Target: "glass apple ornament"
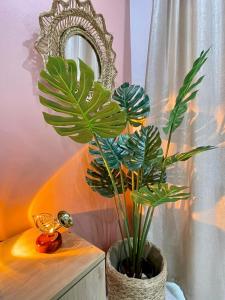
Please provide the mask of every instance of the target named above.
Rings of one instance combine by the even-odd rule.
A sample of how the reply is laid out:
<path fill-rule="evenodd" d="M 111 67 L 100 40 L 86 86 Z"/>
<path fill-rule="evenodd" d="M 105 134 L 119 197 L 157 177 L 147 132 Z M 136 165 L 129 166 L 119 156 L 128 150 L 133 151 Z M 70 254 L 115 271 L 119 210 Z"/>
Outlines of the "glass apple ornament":
<path fill-rule="evenodd" d="M 41 253 L 52 253 L 54 252 L 61 246 L 62 242 L 62 238 L 61 233 L 57 230 L 62 227 L 68 228 L 72 226 L 73 226 L 73 221 L 72 217 L 68 212 L 64 211 L 59 211 L 56 217 L 49 213 L 41 213 L 33 216 L 34 221 L 36 228 L 42 232 L 37 238 L 36 241 L 36 250 Z"/>

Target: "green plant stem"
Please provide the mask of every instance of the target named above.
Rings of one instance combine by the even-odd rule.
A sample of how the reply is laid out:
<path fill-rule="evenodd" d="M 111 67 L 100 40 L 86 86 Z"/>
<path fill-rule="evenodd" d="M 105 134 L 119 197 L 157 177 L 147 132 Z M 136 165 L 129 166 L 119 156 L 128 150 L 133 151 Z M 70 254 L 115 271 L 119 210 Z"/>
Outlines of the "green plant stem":
<path fill-rule="evenodd" d="M 133 220 L 132 218 L 133 224 L 133 232 L 134 230 L 134 217 L 135 213 L 134 209 L 135 207 L 135 203 L 133 202 L 132 210 Z M 132 184 L 132 190 L 133 192 L 135 187 L 134 184 L 134 172 L 131 172 Z M 134 232 L 133 233 L 134 235 Z"/>
<path fill-rule="evenodd" d="M 142 234 L 140 238 L 140 244 L 138 250 L 137 257 L 137 261 L 140 262 L 141 258 L 141 253 L 140 248 L 141 248 L 143 243 L 145 243 L 144 239 L 143 241 L 144 237 L 144 233 L 146 230 L 148 222 L 148 220 L 150 212 L 150 208 L 149 206 L 146 214 L 144 223 L 143 228 Z"/>
<path fill-rule="evenodd" d="M 138 249 L 139 247 L 140 239 L 141 235 L 141 231 L 142 219 L 142 206 L 141 203 L 138 207 L 139 220 L 138 233 Z"/>
<path fill-rule="evenodd" d="M 145 220 L 145 222 L 143 230 L 141 243 L 140 248 L 139 258 L 141 258 L 143 255 L 144 248 L 147 237 L 147 235 L 149 231 L 151 225 L 154 212 L 154 207 L 149 207 L 147 213 Z"/>
<path fill-rule="evenodd" d="M 142 210 L 143 206 L 140 204 L 138 206 L 139 225 L 138 226 L 138 240 L 137 249 L 135 266 L 135 272 L 137 273 L 137 277 L 139 278 L 140 268 L 138 268 L 140 261 L 139 255 L 140 249 L 141 230 L 142 224 Z M 142 168 L 139 172 L 139 173 L 138 179 L 139 177 L 138 185 L 138 189 L 142 184 L 143 171 Z"/>
<path fill-rule="evenodd" d="M 138 241 L 139 229 L 140 216 L 139 213 L 140 207 L 139 203 L 138 205 L 134 203 L 134 209 L 135 207 L 134 214 L 134 227 L 133 244 L 133 261 L 135 273 L 136 273 L 137 267 L 137 256 L 139 240 Z M 137 174 L 137 179 L 136 188 L 138 191 L 139 187 L 139 170 Z"/>
<path fill-rule="evenodd" d="M 148 207 L 147 213 L 146 214 L 143 228 L 141 240 L 141 245 L 143 243 L 144 233 L 146 230 L 148 222 L 148 219 L 151 211 L 151 207 Z"/>
<path fill-rule="evenodd" d="M 131 174 L 132 182 L 132 187 L 131 188 L 133 192 L 135 188 L 134 176 L 134 172 L 132 170 Z M 134 210 L 135 206 L 133 202 L 133 224 L 134 222 L 134 217 L 135 211 Z M 134 223 L 133 225 L 133 231 L 134 229 Z"/>
<path fill-rule="evenodd" d="M 120 220 L 120 218 L 118 206 L 116 201 L 116 197 L 114 195 L 113 199 L 114 197 L 114 201 L 116 209 L 117 214 L 118 222 L 119 227 L 121 236 L 124 243 L 124 236 Z M 126 251 L 125 244 L 124 247 L 125 253 L 128 253 Z"/>
<path fill-rule="evenodd" d="M 135 241 L 134 237 L 136 233 L 135 234 L 136 226 L 136 205 L 133 201 L 132 212 L 132 216 L 133 214 L 132 218 L 133 228 L 132 227 L 133 231 L 133 243 L 132 260 L 132 273 L 136 272 L 135 271 Z M 135 182 L 134 173 L 132 170 L 131 174 L 132 182 L 132 191 L 134 191 L 135 187 Z"/>
<path fill-rule="evenodd" d="M 121 168 L 120 169 L 120 173 L 121 183 L 123 194 L 124 204 L 124 208 L 126 219 L 128 219 L 127 203 L 126 200 L 125 189 L 123 175 Z"/>
<path fill-rule="evenodd" d="M 171 126 L 170 129 L 169 135 L 168 139 L 167 144 L 165 155 L 165 157 L 163 162 L 163 164 L 168 155 L 170 145 L 172 136 L 173 124 L 174 121 L 173 121 Z M 175 116 L 174 119 L 172 120 L 175 120 Z"/>
<path fill-rule="evenodd" d="M 139 219 L 138 230 L 137 245 L 137 249 L 135 259 L 135 269 L 136 277 L 139 278 L 140 269 L 139 266 L 140 261 L 139 257 L 140 247 L 141 229 L 142 223 L 142 205 L 138 205 L 138 213 Z"/>
<path fill-rule="evenodd" d="M 132 190 L 133 192 L 135 188 L 134 177 L 134 172 L 132 170 L 131 174 L 132 178 Z"/>
<path fill-rule="evenodd" d="M 133 247 L 132 260 L 134 271 L 135 269 L 136 263 L 134 262 L 136 262 L 137 246 L 138 229 L 138 225 L 137 210 L 137 206 L 134 202 L 134 212 L 133 229 Z"/>
<path fill-rule="evenodd" d="M 106 159 L 103 152 L 100 144 L 96 135 L 94 133 L 94 138 L 97 144 L 106 168 L 107 170 L 112 183 L 115 195 L 117 195 L 118 199 L 119 207 L 121 211 L 124 221 L 125 229 L 128 241 L 128 245 L 130 253 L 131 253 L 131 245 L 129 231 L 128 224 L 126 218 L 125 218 L 123 209 L 121 206 L 121 201 L 117 187 L 111 171 Z M 120 217 L 118 220 L 119 224 L 120 223 L 119 227 L 120 227 L 121 234 L 123 241 L 124 246 L 126 255 L 128 256 L 126 251 L 125 242 L 123 236 L 122 227 L 120 221 Z M 116 204 L 116 209 L 118 209 L 118 207 Z M 118 217 L 119 215 L 119 210 L 118 212 Z"/>
<path fill-rule="evenodd" d="M 124 210 L 125 214 L 124 219 L 124 225 L 126 229 L 128 241 L 129 252 L 131 256 L 132 250 L 130 239 L 130 235 L 128 216 L 127 205 L 125 191 L 123 175 L 121 168 L 120 169 L 120 174 L 122 189 L 123 193 L 124 205 Z"/>

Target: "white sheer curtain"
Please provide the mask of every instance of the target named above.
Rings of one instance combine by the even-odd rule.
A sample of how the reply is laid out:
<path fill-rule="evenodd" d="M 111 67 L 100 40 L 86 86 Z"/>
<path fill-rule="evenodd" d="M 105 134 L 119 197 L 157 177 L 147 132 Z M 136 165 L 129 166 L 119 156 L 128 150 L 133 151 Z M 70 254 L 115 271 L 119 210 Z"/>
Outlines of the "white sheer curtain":
<path fill-rule="evenodd" d="M 90 43 L 83 36 L 77 35 L 72 35 L 71 37 L 67 39 L 65 47 L 65 58 L 68 59 L 72 59 L 77 61 L 78 63 L 78 59 L 79 59 L 83 60 L 86 64 L 90 65 L 94 71 L 95 76 L 95 80 L 98 80 L 100 72 L 99 67 L 98 58 L 96 53 L 94 49 Z M 78 70 L 78 78 L 80 77 L 79 68 Z"/>
<path fill-rule="evenodd" d="M 169 174 L 169 182 L 179 184 L 188 185 L 193 196 L 191 201 L 179 202 L 172 205 L 162 206 L 157 210 L 149 238 L 159 245 L 166 256 L 168 261 L 169 280 L 177 282 L 183 289 L 188 300 L 225 300 L 225 152 L 224 148 L 225 134 L 225 0 L 153 0 L 146 78 L 146 89 L 152 100 L 152 108 L 149 122 L 157 125 L 161 129 L 165 124 L 168 112 L 174 103 L 177 92 L 187 71 L 191 68 L 193 60 L 200 54 L 201 50 L 205 50 L 211 47 L 209 57 L 200 74 L 206 74 L 204 81 L 201 85 L 199 94 L 196 100 L 190 104 L 189 111 L 182 125 L 174 134 L 171 152 L 186 151 L 192 146 L 206 145 L 210 144 L 220 146 L 220 148 L 197 156 L 194 160 L 178 164 Z"/>

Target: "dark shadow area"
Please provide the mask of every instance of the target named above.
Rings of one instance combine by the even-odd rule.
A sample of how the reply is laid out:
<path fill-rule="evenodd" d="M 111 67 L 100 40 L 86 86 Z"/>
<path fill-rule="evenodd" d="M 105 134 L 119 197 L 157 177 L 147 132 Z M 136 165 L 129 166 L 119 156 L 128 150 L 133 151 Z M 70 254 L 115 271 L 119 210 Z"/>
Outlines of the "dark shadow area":
<path fill-rule="evenodd" d="M 43 68 L 43 63 L 42 58 L 39 53 L 38 53 L 34 47 L 35 41 L 36 41 L 38 37 L 38 33 L 34 33 L 31 39 L 26 41 L 24 41 L 23 45 L 26 49 L 27 47 L 28 54 L 26 59 L 23 63 L 23 68 L 29 72 L 31 76 L 32 80 L 32 85 L 33 93 L 35 96 L 38 95 L 37 82 L 38 82 L 40 70 Z"/>
<path fill-rule="evenodd" d="M 110 246 L 117 240 L 120 239 L 117 220 L 116 213 L 114 209 L 104 209 L 106 210 L 88 211 L 90 212 L 75 214 L 73 215 L 74 225 L 71 230 L 73 232 L 77 234 L 97 247 L 105 251 L 107 251 Z"/>

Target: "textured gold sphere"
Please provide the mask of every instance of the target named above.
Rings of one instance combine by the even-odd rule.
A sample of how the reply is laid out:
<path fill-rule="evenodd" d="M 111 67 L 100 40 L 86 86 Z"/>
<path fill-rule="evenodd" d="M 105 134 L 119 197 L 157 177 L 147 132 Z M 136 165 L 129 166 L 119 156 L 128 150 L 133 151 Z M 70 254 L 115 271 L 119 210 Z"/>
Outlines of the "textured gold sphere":
<path fill-rule="evenodd" d="M 68 212 L 64 211 L 59 211 L 57 216 L 58 220 L 61 225 L 62 226 L 66 228 L 70 228 L 69 227 L 73 226 L 73 221 L 72 217 Z"/>

